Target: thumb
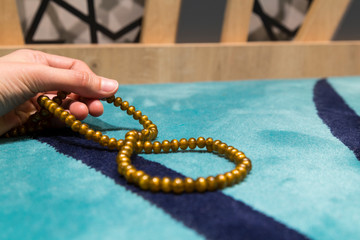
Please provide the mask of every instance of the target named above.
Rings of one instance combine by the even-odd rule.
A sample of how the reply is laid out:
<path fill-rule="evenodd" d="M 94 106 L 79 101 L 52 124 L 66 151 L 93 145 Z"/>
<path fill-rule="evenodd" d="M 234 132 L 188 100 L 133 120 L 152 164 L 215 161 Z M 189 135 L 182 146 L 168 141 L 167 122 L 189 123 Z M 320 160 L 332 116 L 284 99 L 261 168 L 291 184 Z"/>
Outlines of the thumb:
<path fill-rule="evenodd" d="M 90 98 L 102 98 L 110 96 L 115 94 L 118 88 L 118 82 L 115 80 L 102 77 L 96 75 L 90 71 L 82 71 L 67 69 L 62 69 L 50 67 L 42 65 L 36 65 L 36 67 L 32 69 L 34 81 L 32 90 L 35 92 L 58 91 L 60 90 L 75 93 L 83 97 Z"/>

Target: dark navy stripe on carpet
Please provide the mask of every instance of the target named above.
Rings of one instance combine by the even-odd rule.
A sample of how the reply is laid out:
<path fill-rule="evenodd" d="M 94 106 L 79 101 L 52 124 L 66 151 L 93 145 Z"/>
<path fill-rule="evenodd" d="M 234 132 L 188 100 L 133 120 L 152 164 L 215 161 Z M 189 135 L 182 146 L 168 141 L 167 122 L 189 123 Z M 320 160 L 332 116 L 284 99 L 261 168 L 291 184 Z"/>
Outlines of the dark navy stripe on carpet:
<path fill-rule="evenodd" d="M 105 149 L 94 143 L 70 133 L 67 134 L 61 133 L 61 135 L 53 136 L 38 136 L 37 139 L 54 147 L 58 152 L 72 157 L 95 169 L 105 175 L 111 178 L 118 184 L 134 192 L 157 206 L 185 225 L 195 230 L 200 234 L 210 239 L 306 239 L 306 237 L 269 217 L 253 209 L 242 202 L 234 199 L 224 194 L 220 191 L 200 194 L 199 193 L 178 195 L 161 193 L 152 193 L 148 191 L 143 191 L 136 187 L 126 183 L 125 179 L 119 176 L 115 160 L 117 152 Z M 160 164 L 145 159 L 136 155 L 133 159 L 133 163 L 137 168 L 142 169 L 152 175 L 176 177 L 183 177 L 182 175 Z"/>
<path fill-rule="evenodd" d="M 323 79 L 318 81 L 314 87 L 314 95 L 313 99 L 319 116 L 325 124 L 329 127 L 332 134 L 351 150 L 353 151 L 358 160 L 360 160 L 360 118 L 353 109 L 351 109 L 343 99 L 331 86 L 326 79 Z"/>

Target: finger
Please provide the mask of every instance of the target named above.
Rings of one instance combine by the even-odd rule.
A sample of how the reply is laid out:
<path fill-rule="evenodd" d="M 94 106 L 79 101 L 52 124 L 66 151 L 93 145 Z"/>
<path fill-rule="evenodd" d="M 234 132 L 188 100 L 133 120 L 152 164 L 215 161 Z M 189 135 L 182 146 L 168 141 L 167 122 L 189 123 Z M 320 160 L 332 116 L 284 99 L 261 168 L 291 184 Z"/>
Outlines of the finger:
<path fill-rule="evenodd" d="M 81 102 L 75 101 L 71 103 L 70 102 L 69 109 L 70 113 L 74 115 L 78 120 L 82 120 L 86 118 L 88 116 L 89 112 L 89 110 L 86 104 Z"/>
<path fill-rule="evenodd" d="M 102 115 L 104 110 L 103 104 L 98 100 L 92 99 L 85 99 L 84 102 L 87 106 L 89 110 L 90 115 L 97 117 Z"/>
<path fill-rule="evenodd" d="M 36 65 L 31 67 L 28 71 L 33 72 L 33 80 L 29 79 L 28 83 L 32 88 L 31 90 L 34 92 L 44 92 L 48 91 L 61 90 L 75 93 L 83 97 L 90 98 L 101 98 L 108 97 L 115 94 L 118 88 L 118 84 L 116 80 L 109 79 L 98 76 L 87 71 L 79 71 L 55 68 L 45 66 L 41 65 Z"/>

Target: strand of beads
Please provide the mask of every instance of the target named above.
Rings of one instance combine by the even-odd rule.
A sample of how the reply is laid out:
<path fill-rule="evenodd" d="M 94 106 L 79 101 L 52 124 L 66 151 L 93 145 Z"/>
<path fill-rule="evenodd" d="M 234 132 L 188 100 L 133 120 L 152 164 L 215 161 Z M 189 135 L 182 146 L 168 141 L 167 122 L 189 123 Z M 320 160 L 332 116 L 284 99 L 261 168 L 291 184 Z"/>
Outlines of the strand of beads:
<path fill-rule="evenodd" d="M 122 139 L 111 138 L 100 131 L 96 131 L 88 126 L 88 124 L 82 122 L 76 119 L 76 117 L 65 110 L 58 104 L 51 100 L 46 96 L 43 95 L 38 98 L 38 102 L 40 106 L 48 111 L 67 125 L 75 132 L 79 132 L 80 134 L 84 135 L 86 139 L 91 140 L 97 142 L 101 145 L 110 149 L 115 149 L 121 150 L 121 148 L 124 144 L 124 140 Z M 139 121 L 139 123 L 143 125 L 144 129 L 140 132 L 136 132 L 139 140 L 144 141 L 148 140 L 152 140 L 156 138 L 158 133 L 157 126 L 150 121 L 147 116 L 142 114 L 141 110 L 136 110 L 134 106 L 130 106 L 128 102 L 123 100 L 119 97 L 111 96 L 105 100 L 109 103 L 113 103 L 115 107 L 120 107 L 121 110 L 126 111 L 128 115 L 132 115 L 134 119 Z"/>
<path fill-rule="evenodd" d="M 74 131 L 83 135 L 88 139 L 97 142 L 101 145 L 109 148 L 119 150 L 116 160 L 118 167 L 118 172 L 125 177 L 128 182 L 136 185 L 145 190 L 168 192 L 179 193 L 187 192 L 190 193 L 195 191 L 200 192 L 222 189 L 242 181 L 251 170 L 252 166 L 251 161 L 247 158 L 243 152 L 218 140 L 214 141 L 211 137 L 206 139 L 202 137 L 169 141 L 165 140 L 160 143 L 159 141 L 151 142 L 156 138 L 158 133 L 157 126 L 145 115 L 139 110 L 137 110 L 126 101 L 124 101 L 119 97 L 112 96 L 104 100 L 133 116 L 143 126 L 143 130 L 139 131 L 129 131 L 125 136 L 125 140 L 121 139 L 110 138 L 99 131 L 95 131 L 86 124 L 76 119 L 77 118 L 61 107 L 62 100 L 66 98 L 67 93 L 60 92 L 51 101 L 48 96 L 41 95 L 38 100 L 41 110 L 30 117 L 29 123 L 14 130 L 7 135 L 14 136 L 20 133 L 23 134 L 34 131 L 44 125 L 52 115 L 60 119 Z M 175 178 L 151 176 L 142 171 L 135 168 L 131 163 L 131 157 L 133 153 L 143 153 L 177 152 L 178 150 L 195 149 L 196 147 L 200 148 L 206 148 L 208 152 L 212 152 L 216 154 L 222 155 L 235 163 L 235 168 L 227 173 L 214 176 L 210 176 L 206 178 L 200 177 L 195 180 L 189 177 L 183 178 Z M 29 124 L 36 124 L 37 128 Z"/>
<path fill-rule="evenodd" d="M 44 108 L 41 108 L 41 109 L 30 116 L 26 123 L 20 126 L 14 128 L 3 135 L 6 137 L 14 137 L 21 136 L 38 131 L 40 131 L 44 129 L 45 128 L 49 127 L 49 120 L 51 116 L 50 112 Z M 59 91 L 55 97 L 51 100 L 59 105 L 61 105 L 63 100 L 67 97 L 68 93 L 67 93 L 63 91 Z"/>
<path fill-rule="evenodd" d="M 125 143 L 118 153 L 116 160 L 118 164 L 118 172 L 125 177 L 128 182 L 137 185 L 144 190 L 150 190 L 154 192 L 162 191 L 165 192 L 173 192 L 179 194 L 185 192 L 190 193 L 196 191 L 198 192 L 213 191 L 227 187 L 242 181 L 252 168 L 251 161 L 246 157 L 244 153 L 231 146 L 218 140 L 214 141 L 211 137 L 206 139 L 202 137 L 186 139 L 180 139 L 179 141 L 175 139 L 170 142 L 166 139 L 161 143 L 157 141 L 153 142 L 147 141 L 138 141 L 137 131 L 129 131 L 125 137 Z M 207 151 L 217 153 L 224 156 L 235 163 L 235 168 L 228 172 L 215 176 L 210 176 L 206 178 L 200 177 L 195 180 L 189 177 L 172 179 L 168 177 L 161 178 L 156 176 L 150 176 L 143 171 L 135 168 L 131 163 L 131 157 L 134 152 L 139 153 L 143 152 L 148 153 L 160 153 L 161 151 L 166 153 L 171 151 L 175 153 L 179 149 L 186 150 L 187 148 L 194 149 L 197 147 L 202 148 L 206 147 Z"/>

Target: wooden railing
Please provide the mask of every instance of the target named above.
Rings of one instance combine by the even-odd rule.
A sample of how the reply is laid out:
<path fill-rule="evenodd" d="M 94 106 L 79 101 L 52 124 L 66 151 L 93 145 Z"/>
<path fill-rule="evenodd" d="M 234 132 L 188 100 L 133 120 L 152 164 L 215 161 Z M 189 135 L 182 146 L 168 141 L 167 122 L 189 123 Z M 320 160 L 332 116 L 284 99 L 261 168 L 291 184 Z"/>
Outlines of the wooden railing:
<path fill-rule="evenodd" d="M 175 43 L 178 22 L 181 5 L 181 0 L 146 0 L 145 6 L 141 40 L 140 44 L 108 44 L 104 45 L 80 44 L 24 45 L 14 0 L 0 0 L 0 29 L 1 33 L 0 44 L 0 56 L 20 48 L 29 48 L 80 59 L 86 62 L 98 74 L 116 79 L 122 83 L 148 83 L 171 82 L 212 81 L 250 79 L 274 79 L 309 78 L 333 76 L 360 75 L 360 41 L 330 41 L 351 0 L 314 0 L 297 35 L 293 41 L 281 42 L 247 42 L 250 17 L 254 0 L 228 0 L 224 20 L 221 39 L 220 43 L 209 43 L 179 44 Z"/>

